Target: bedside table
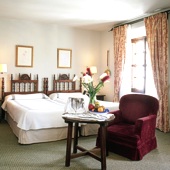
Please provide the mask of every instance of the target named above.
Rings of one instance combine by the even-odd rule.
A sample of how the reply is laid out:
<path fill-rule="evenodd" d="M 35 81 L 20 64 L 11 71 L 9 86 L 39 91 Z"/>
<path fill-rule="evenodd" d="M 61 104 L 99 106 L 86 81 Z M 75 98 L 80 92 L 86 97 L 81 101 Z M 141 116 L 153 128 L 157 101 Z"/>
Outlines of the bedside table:
<path fill-rule="evenodd" d="M 2 98 L 1 100 L 0 98 L 0 122 L 3 122 L 5 119 L 5 112 L 1 107 L 1 106 L 3 102 Z"/>
<path fill-rule="evenodd" d="M 99 94 L 97 94 L 96 97 L 97 100 L 101 100 L 104 101 L 104 99 L 105 95 Z"/>
<path fill-rule="evenodd" d="M 1 107 L 2 103 L 2 99 L 0 99 L 0 123 L 2 121 L 3 117 L 3 112 Z"/>

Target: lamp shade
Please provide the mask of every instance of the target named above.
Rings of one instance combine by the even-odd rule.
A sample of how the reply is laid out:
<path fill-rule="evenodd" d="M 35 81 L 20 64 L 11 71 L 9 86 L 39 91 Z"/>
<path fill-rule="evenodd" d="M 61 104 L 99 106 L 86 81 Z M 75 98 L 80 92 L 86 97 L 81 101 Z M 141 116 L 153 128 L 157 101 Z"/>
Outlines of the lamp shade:
<path fill-rule="evenodd" d="M 0 73 L 8 72 L 7 71 L 7 64 L 0 64 Z"/>
<path fill-rule="evenodd" d="M 90 69 L 91 73 L 93 74 L 97 73 L 97 67 L 95 66 L 91 66 Z"/>

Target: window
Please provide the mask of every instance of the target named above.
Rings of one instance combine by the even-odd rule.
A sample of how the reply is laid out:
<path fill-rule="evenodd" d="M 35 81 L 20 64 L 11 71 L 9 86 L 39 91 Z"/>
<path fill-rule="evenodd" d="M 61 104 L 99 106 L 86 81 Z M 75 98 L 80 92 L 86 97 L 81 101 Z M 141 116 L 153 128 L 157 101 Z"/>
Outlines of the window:
<path fill-rule="evenodd" d="M 132 57 L 131 74 L 131 92 L 140 93 L 145 93 L 146 81 L 146 48 L 146 36 L 138 38 L 132 39 L 131 38 L 132 48 Z"/>
<path fill-rule="evenodd" d="M 140 93 L 150 95 L 158 98 L 154 82 L 150 56 L 147 42 L 145 26 L 144 27 L 144 22 L 141 22 L 130 25 L 128 28 L 127 34 L 126 53 L 125 63 L 122 74 L 122 80 L 120 90 L 120 97 L 121 97 L 126 94 L 135 93 Z"/>

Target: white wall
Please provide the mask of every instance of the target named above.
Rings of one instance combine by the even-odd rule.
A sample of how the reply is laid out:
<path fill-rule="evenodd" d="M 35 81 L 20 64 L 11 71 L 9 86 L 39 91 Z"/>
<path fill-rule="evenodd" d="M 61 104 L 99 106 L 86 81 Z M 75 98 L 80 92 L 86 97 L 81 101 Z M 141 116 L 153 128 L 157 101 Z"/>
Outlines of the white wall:
<path fill-rule="evenodd" d="M 106 69 L 106 51 L 110 49 L 110 57 L 112 61 L 113 57 L 113 52 L 112 48 L 113 40 L 112 32 L 108 33 L 109 32 L 104 33 L 73 28 L 54 24 L 45 24 L 32 22 L 28 21 L 11 19 L 4 19 L 0 18 L 0 63 L 6 63 L 8 67 L 8 71 L 6 75 L 4 74 L 7 87 L 6 92 L 10 87 L 9 83 L 11 73 L 17 78 L 19 73 L 31 73 L 33 76 L 37 74 L 39 75 L 39 90 L 42 90 L 43 81 L 41 80 L 45 77 L 49 77 L 49 89 L 53 88 L 51 82 L 53 74 L 66 73 L 70 73 L 70 77 L 74 74 L 78 74 L 78 76 L 81 76 L 81 72 L 86 70 L 86 66 L 96 65 L 98 69 L 97 75 L 95 75 L 94 79 L 98 79 L 99 75 Z M 24 67 L 15 67 L 16 53 L 16 45 L 28 45 L 34 47 L 34 58 L 33 63 L 34 63 L 32 68 Z M 67 48 L 72 49 L 72 69 L 57 69 L 57 48 Z M 112 93 L 110 96 L 110 92 L 109 88 L 114 86 L 109 83 L 101 91 L 106 94 L 107 99 L 112 99 Z M 114 65 L 111 61 L 109 66 Z"/>
<path fill-rule="evenodd" d="M 113 70 L 114 66 L 114 62 L 113 45 L 113 33 L 112 31 L 110 32 L 102 32 L 101 37 L 102 41 L 101 39 L 101 45 L 102 49 L 101 54 L 101 58 L 100 67 L 102 71 L 107 69 L 107 50 L 109 50 L 109 60 L 108 64 L 110 71 L 111 69 L 111 74 L 110 81 L 109 83 L 105 83 L 104 87 L 101 91 L 100 93 L 103 94 L 107 95 L 105 96 L 105 100 L 109 101 L 113 101 L 114 82 L 114 68 Z"/>
<path fill-rule="evenodd" d="M 51 83 L 53 74 L 65 73 L 68 74 L 69 72 L 71 77 L 74 74 L 78 74 L 78 76 L 81 76 L 81 72 L 86 70 L 86 66 L 96 65 L 98 69 L 98 73 L 94 75 L 94 79 L 97 83 L 100 75 L 106 70 L 107 66 L 107 50 L 109 50 L 109 67 L 111 71 L 111 76 L 110 83 L 105 84 L 104 88 L 101 89 L 100 93 L 106 95 L 105 99 L 109 101 L 113 100 L 114 81 L 113 78 L 114 59 L 113 50 L 113 32 L 103 32 L 91 31 L 73 28 L 59 25 L 55 24 L 45 24 L 21 20 L 10 19 L 6 19 L 0 18 L 0 63 L 6 63 L 8 66 L 8 70 L 7 74 L 0 75 L 0 80 L 2 76 L 5 77 L 7 88 L 8 91 L 10 87 L 9 82 L 11 74 L 14 74 L 14 77 L 18 77 L 18 73 L 31 73 L 32 75 L 39 74 L 39 90 L 42 90 L 42 80 L 45 76 L 49 78 L 49 89 L 51 89 L 52 85 Z M 17 45 L 29 45 L 34 47 L 34 64 L 32 68 L 15 67 L 16 54 L 15 47 Z M 57 69 L 57 48 L 68 48 L 72 49 L 72 69 Z M 170 27 L 170 21 L 169 23 L 169 29 Z M 169 44 L 169 50 L 170 48 L 170 42 Z M 1 96 L 1 89 L 0 94 Z M 1 88 L 1 82 L 0 85 Z"/>

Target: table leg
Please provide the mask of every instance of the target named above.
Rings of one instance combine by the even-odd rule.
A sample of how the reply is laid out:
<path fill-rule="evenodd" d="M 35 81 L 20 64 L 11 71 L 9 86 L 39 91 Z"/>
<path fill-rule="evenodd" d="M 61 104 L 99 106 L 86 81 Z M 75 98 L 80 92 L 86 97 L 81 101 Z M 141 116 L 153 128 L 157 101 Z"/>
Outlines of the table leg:
<path fill-rule="evenodd" d="M 73 153 L 77 153 L 78 137 L 78 124 L 76 121 L 74 129 L 74 138 L 73 149 Z"/>
<path fill-rule="evenodd" d="M 67 139 L 66 155 L 66 159 L 65 164 L 66 167 L 70 166 L 71 151 L 71 146 L 72 138 L 72 134 L 73 122 L 68 122 L 68 126 Z"/>
<path fill-rule="evenodd" d="M 106 170 L 106 126 L 103 124 L 100 125 L 100 131 L 101 129 L 100 133 L 102 134 L 100 134 L 102 137 L 101 144 L 100 142 L 101 148 L 101 166 L 102 170 Z"/>

